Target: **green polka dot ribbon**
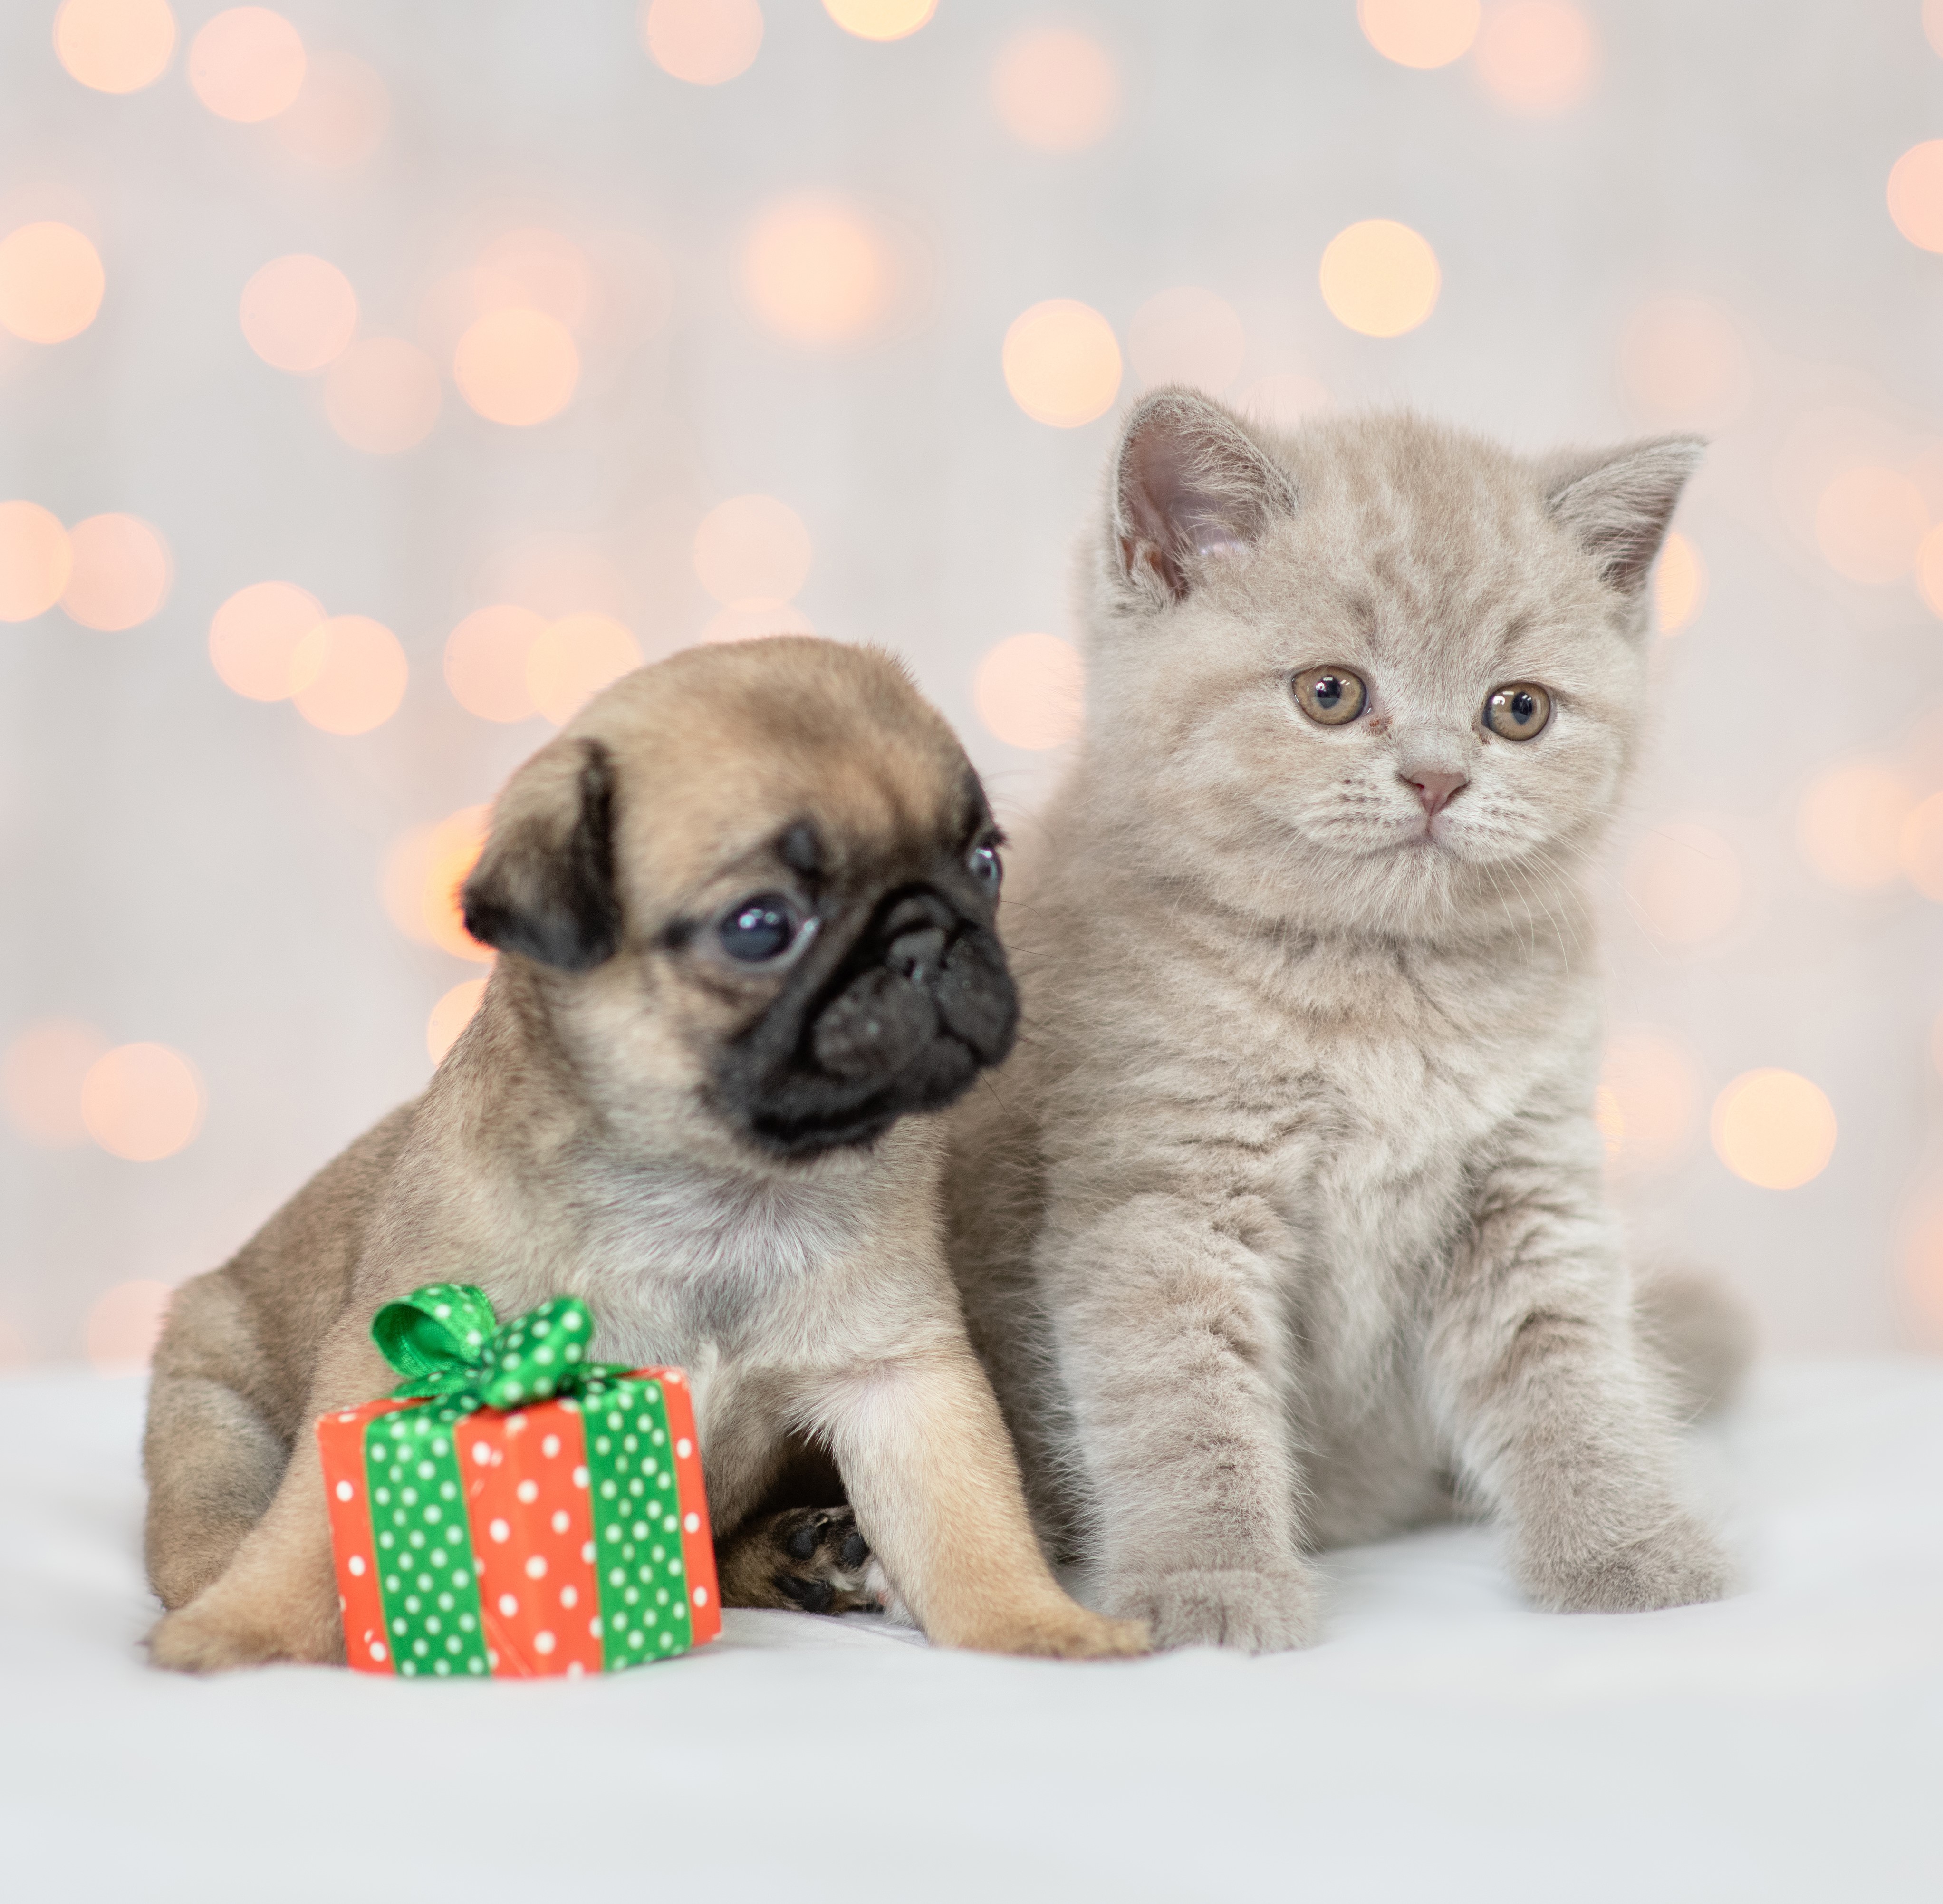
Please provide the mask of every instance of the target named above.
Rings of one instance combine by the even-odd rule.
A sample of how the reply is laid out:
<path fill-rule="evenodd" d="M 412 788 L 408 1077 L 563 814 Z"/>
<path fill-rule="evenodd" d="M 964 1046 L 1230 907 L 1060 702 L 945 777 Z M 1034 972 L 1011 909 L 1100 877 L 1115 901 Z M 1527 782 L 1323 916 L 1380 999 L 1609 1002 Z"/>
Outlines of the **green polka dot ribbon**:
<path fill-rule="evenodd" d="M 460 1412 L 449 1405 L 402 1411 L 373 1420 L 365 1434 L 365 1462 L 376 1561 L 383 1596 L 387 1635 L 397 1671 L 404 1676 L 480 1676 L 490 1670 L 480 1594 L 453 1430 Z"/>
<path fill-rule="evenodd" d="M 587 1357 L 593 1329 L 587 1306 L 577 1297 L 554 1297 L 504 1325 L 499 1324 L 488 1297 L 476 1286 L 433 1283 L 379 1310 L 372 1323 L 373 1337 L 387 1361 L 407 1378 L 393 1391 L 394 1399 L 447 1399 L 462 1411 L 483 1406 L 502 1411 L 586 1391 L 588 1385 L 628 1373 L 627 1365 L 597 1363 Z"/>
<path fill-rule="evenodd" d="M 595 1540 L 594 1559 L 606 1663 L 609 1670 L 680 1650 L 689 1644 L 689 1600 L 682 1554 L 679 1504 L 665 1405 L 658 1383 L 621 1382 L 595 1389 L 581 1401 Z"/>

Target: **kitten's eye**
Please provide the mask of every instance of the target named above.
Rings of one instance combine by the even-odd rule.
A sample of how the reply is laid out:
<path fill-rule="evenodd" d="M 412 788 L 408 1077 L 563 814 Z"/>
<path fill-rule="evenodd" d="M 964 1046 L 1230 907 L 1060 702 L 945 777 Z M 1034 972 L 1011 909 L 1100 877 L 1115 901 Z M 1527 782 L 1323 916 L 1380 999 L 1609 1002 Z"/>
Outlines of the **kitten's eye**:
<path fill-rule="evenodd" d="M 720 944 L 730 957 L 744 963 L 760 964 L 775 960 L 798 942 L 804 922 L 794 904 L 784 896 L 772 893 L 752 896 L 734 904 L 723 918 L 717 930 Z"/>
<path fill-rule="evenodd" d="M 1305 671 L 1294 676 L 1292 689 L 1300 708 L 1312 720 L 1324 725 L 1342 725 L 1355 719 L 1366 705 L 1367 693 L 1364 681 L 1354 673 L 1341 668 L 1324 666 Z"/>
<path fill-rule="evenodd" d="M 1484 724 L 1492 732 L 1509 740 L 1524 741 L 1534 738 L 1547 725 L 1552 708 L 1551 697 L 1545 689 L 1534 683 L 1511 683 L 1494 690 L 1487 699 L 1484 715 Z"/>
<path fill-rule="evenodd" d="M 988 896 L 996 896 L 1002 881 L 1002 868 L 996 848 L 988 843 L 974 847 L 965 861 L 968 871 Z"/>

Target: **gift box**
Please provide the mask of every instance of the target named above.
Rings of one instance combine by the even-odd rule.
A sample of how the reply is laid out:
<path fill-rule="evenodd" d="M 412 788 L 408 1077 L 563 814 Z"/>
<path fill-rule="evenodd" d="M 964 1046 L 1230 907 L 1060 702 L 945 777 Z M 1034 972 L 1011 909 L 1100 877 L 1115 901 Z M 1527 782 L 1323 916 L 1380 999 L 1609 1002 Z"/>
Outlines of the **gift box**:
<path fill-rule="evenodd" d="M 390 1398 L 323 1417 L 318 1424 L 348 1663 L 357 1669 L 411 1677 L 533 1676 L 616 1670 L 683 1653 L 715 1636 L 720 1623 L 713 1552 L 692 1408 L 682 1371 L 597 1364 L 588 1356 L 592 1322 L 578 1298 L 558 1297 L 500 1327 L 483 1291 L 463 1285 L 430 1285 L 378 1312 L 373 1333 L 390 1363 L 408 1377 Z"/>

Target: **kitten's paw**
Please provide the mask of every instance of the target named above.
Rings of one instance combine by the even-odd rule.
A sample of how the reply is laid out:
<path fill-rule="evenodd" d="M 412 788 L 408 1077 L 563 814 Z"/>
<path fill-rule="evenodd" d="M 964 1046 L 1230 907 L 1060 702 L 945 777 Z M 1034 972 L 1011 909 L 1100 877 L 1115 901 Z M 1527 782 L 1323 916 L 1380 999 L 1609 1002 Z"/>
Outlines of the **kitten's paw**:
<path fill-rule="evenodd" d="M 146 1642 L 151 1663 L 164 1669 L 193 1673 L 207 1673 L 282 1662 L 324 1663 L 342 1660 L 341 1645 L 321 1635 L 296 1635 L 278 1629 L 274 1623 L 240 1616 L 205 1595 L 184 1608 L 164 1616 L 149 1633 Z"/>
<path fill-rule="evenodd" d="M 1714 1535 L 1692 1518 L 1683 1514 L 1671 1517 L 1654 1533 L 1640 1540 L 1599 1549 L 1525 1555 L 1518 1571 L 1523 1586 L 1539 1604 L 1558 1612 L 1641 1611 L 1711 1602 L 1722 1598 L 1731 1588 L 1733 1575 L 1727 1557 Z"/>
<path fill-rule="evenodd" d="M 1316 1578 L 1312 1568 L 1291 1562 L 1258 1569 L 1189 1570 L 1150 1575 L 1128 1575 L 1109 1582 L 1103 1598 L 1110 1614 L 1147 1622 L 1156 1651 L 1196 1645 L 1225 1646 L 1254 1653 L 1291 1650 L 1312 1645 L 1318 1635 L 1319 1612 Z"/>
<path fill-rule="evenodd" d="M 792 1509 L 762 1518 L 738 1528 L 718 1551 L 717 1562 L 724 1605 L 791 1608 L 828 1614 L 882 1605 L 877 1588 L 882 1577 L 850 1507 L 844 1507 Z"/>

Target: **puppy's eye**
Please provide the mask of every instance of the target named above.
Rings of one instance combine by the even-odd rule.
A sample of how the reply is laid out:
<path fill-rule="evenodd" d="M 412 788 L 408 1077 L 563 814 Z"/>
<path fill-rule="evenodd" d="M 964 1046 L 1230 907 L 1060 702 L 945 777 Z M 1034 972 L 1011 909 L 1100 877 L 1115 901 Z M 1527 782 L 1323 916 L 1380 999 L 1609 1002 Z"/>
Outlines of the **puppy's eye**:
<path fill-rule="evenodd" d="M 721 945 L 732 958 L 751 965 L 767 963 L 778 958 L 797 941 L 803 925 L 800 914 L 790 900 L 780 895 L 765 893 L 739 901 L 723 917 L 717 929 Z"/>
<path fill-rule="evenodd" d="M 974 879 L 989 895 L 996 895 L 1002 882 L 1002 866 L 996 849 L 990 844 L 975 846 L 967 857 L 966 865 Z"/>
<path fill-rule="evenodd" d="M 1547 726 L 1552 708 L 1551 697 L 1545 689 L 1534 683 L 1511 683 L 1495 689 L 1487 699 L 1484 714 L 1484 724 L 1492 732 L 1509 740 L 1526 741 L 1533 739 Z"/>
<path fill-rule="evenodd" d="M 1358 717 L 1367 703 L 1367 691 L 1363 680 L 1354 673 L 1340 667 L 1327 666 L 1309 669 L 1295 675 L 1292 683 L 1294 696 L 1303 711 L 1313 720 L 1324 725 L 1343 725 Z"/>

